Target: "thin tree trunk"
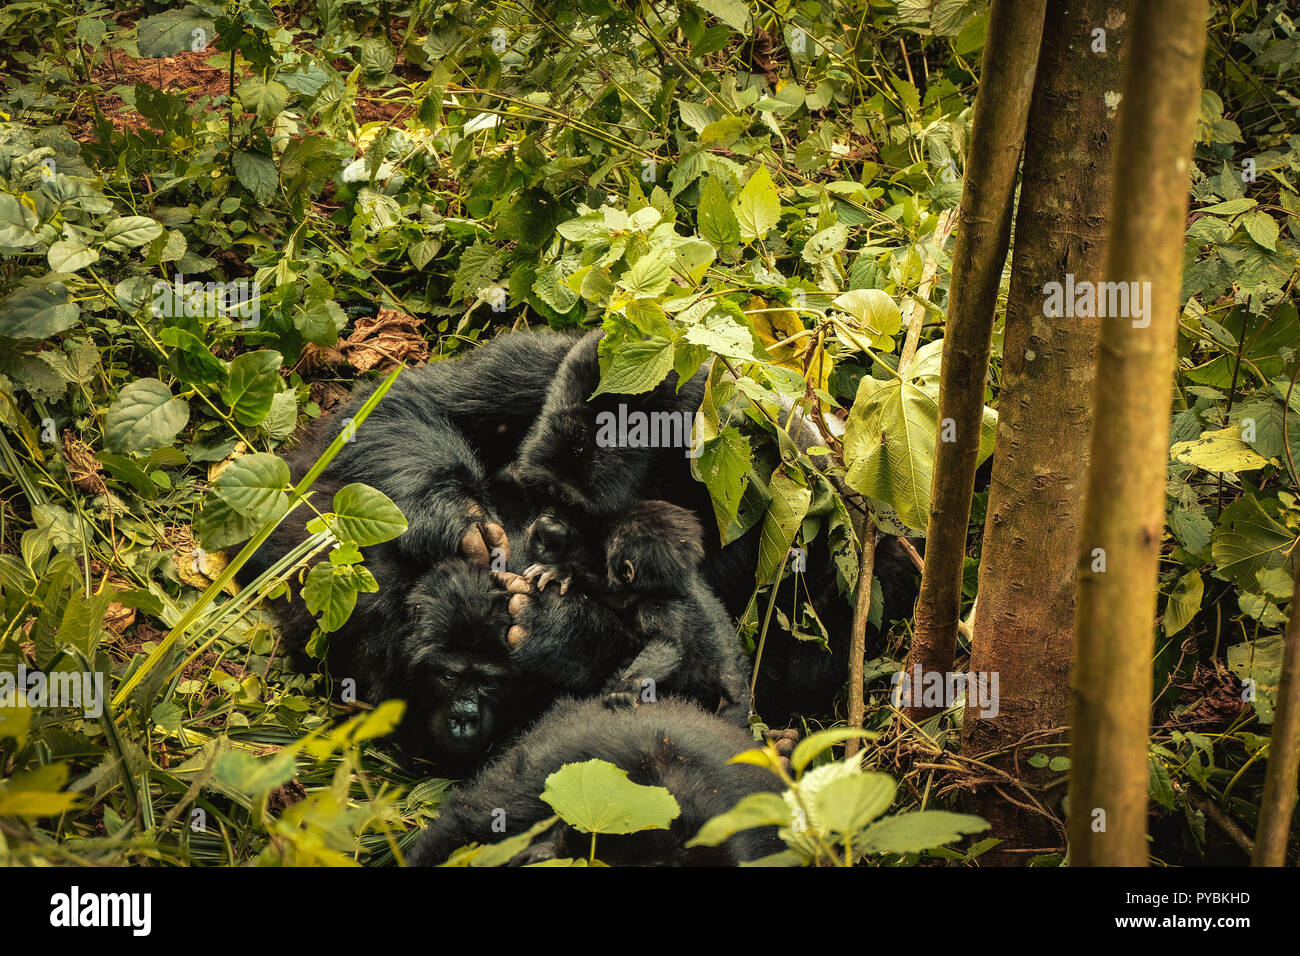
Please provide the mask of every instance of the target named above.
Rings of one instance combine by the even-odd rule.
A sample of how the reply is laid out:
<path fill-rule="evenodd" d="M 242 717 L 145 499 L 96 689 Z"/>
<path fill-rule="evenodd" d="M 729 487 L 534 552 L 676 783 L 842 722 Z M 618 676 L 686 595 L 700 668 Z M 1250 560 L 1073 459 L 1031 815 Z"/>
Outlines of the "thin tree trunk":
<path fill-rule="evenodd" d="M 1136 4 L 1115 151 L 1115 184 L 1106 275 L 1111 282 L 1136 283 L 1146 310 L 1104 317 L 1100 341 L 1086 501 L 1079 556 L 1080 578 L 1073 680 L 1069 832 L 1071 864 L 1141 866 L 1148 862 L 1146 835 L 1149 737 L 1158 559 L 1163 526 L 1169 426 L 1189 178 L 1206 32 L 1207 0 L 1144 0 Z"/>
<path fill-rule="evenodd" d="M 940 380 L 940 430 L 933 472 L 925 563 L 907 672 L 919 665 L 923 672 L 950 671 L 956 647 L 966 535 L 977 460 L 993 322 L 998 290 L 1009 243 L 1016 181 L 1042 31 L 1046 0 L 992 0 L 967 163 L 950 287 Z M 923 713 L 923 708 L 912 706 L 913 714 Z"/>
<path fill-rule="evenodd" d="M 1257 866 L 1285 866 L 1291 817 L 1297 797 L 1297 772 L 1300 767 L 1300 602 L 1300 562 L 1298 562 L 1275 711 L 1265 782 L 1252 865 Z"/>
<path fill-rule="evenodd" d="M 1078 541 L 1085 485 L 1099 318 L 1046 316 L 1044 287 L 1073 274 L 1076 282 L 1099 283 L 1105 270 L 1115 107 L 1105 99 L 1122 85 L 1121 56 L 1128 29 L 1126 0 L 1049 0 L 1028 126 L 1005 327 L 998 433 L 983 541 L 970 667 L 971 674 L 999 674 L 998 711 L 988 718 L 969 696 L 962 731 L 963 754 L 1006 753 L 992 763 L 1025 779 L 1044 783 L 1049 772 L 1030 769 L 1025 754 L 1015 749 L 1030 734 L 1037 745 L 1054 744 L 1065 754 L 1064 728 L 1069 719 Z M 971 810 L 988 819 L 1005 848 L 1044 847 L 1060 841 L 1063 833 L 1041 814 L 1029 812 L 987 788 L 976 792 Z M 985 862 L 1024 862 L 1014 856 L 985 854 Z M 1042 733 L 1061 727 L 1058 736 Z"/>

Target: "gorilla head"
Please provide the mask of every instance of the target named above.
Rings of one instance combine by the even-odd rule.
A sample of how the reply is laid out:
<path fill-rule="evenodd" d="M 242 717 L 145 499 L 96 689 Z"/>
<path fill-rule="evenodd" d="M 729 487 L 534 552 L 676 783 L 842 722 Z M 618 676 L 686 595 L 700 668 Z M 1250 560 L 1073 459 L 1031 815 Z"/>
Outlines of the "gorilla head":
<path fill-rule="evenodd" d="M 409 709 L 400 731 L 405 749 L 434 756 L 439 764 L 453 767 L 476 764 L 492 745 L 512 729 L 510 649 L 506 635 L 512 623 L 507 605 L 509 594 L 496 586 L 486 568 L 462 562 L 443 562 L 424 574 L 409 592 L 400 643 L 409 666 L 403 690 Z"/>

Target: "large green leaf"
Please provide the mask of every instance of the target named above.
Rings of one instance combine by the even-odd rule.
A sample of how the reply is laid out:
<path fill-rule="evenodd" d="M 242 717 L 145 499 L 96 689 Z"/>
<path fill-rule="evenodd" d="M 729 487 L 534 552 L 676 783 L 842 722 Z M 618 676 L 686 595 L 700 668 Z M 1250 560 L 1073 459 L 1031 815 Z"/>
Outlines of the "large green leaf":
<path fill-rule="evenodd" d="M 844 835 L 855 834 L 885 812 L 893 801 L 897 786 L 896 780 L 885 773 L 865 772 L 831 780 L 818 791 L 816 798 L 817 817 L 821 826 Z"/>
<path fill-rule="evenodd" d="M 127 216 L 113 219 L 105 227 L 103 248 L 110 251 L 124 251 L 145 244 L 163 234 L 163 226 L 151 218 L 140 216 Z"/>
<path fill-rule="evenodd" d="M 137 48 L 143 57 L 168 57 L 183 52 L 202 48 L 214 38 L 214 22 L 198 7 L 191 4 L 144 18 L 139 22 L 137 30 Z"/>
<path fill-rule="evenodd" d="M 847 423 L 845 438 L 846 481 L 852 488 L 891 507 L 905 526 L 923 535 L 927 527 L 936 441 L 939 436 L 937 385 L 921 384 L 910 376 L 907 381 L 883 381 L 865 377 L 860 381 L 857 395 Z M 991 455 L 996 435 L 996 412 L 986 408 L 980 428 L 979 461 Z"/>
<path fill-rule="evenodd" d="M 742 798 L 732 809 L 714 817 L 703 825 L 696 836 L 686 843 L 686 847 L 705 846 L 717 846 L 736 833 L 754 828 L 773 825 L 787 827 L 791 824 L 791 809 L 777 793 L 759 792 Z"/>
<path fill-rule="evenodd" d="M 1251 690 L 1250 700 L 1260 722 L 1271 725 L 1275 708 L 1285 646 L 1284 637 L 1280 635 L 1269 635 L 1252 641 L 1244 641 L 1227 649 L 1227 667 L 1243 682 L 1252 682 L 1246 685 Z"/>
<path fill-rule="evenodd" d="M 333 529 L 338 538 L 352 542 L 361 547 L 381 543 L 397 537 L 407 529 L 407 521 L 395 504 L 383 493 L 364 484 L 354 483 L 341 488 L 334 496 L 333 507 L 335 518 Z"/>
<path fill-rule="evenodd" d="M 227 383 L 221 387 L 221 397 L 232 410 L 236 420 L 243 424 L 253 425 L 262 422 L 269 412 L 279 377 L 278 373 L 282 360 L 280 353 L 273 350 L 260 350 L 241 354 L 231 361 Z"/>
<path fill-rule="evenodd" d="M 0 249 L 23 249 L 35 244 L 40 240 L 34 231 L 40 220 L 34 210 L 17 197 L 7 192 L 0 192 Z"/>
<path fill-rule="evenodd" d="M 1295 538 L 1287 529 L 1270 515 L 1253 494 L 1246 494 L 1224 509 L 1212 538 L 1212 553 L 1219 575 L 1240 587 L 1252 590 L 1256 587 L 1256 573 L 1266 568 L 1289 567 L 1291 563 L 1285 553 Z M 1277 502 L 1270 502 L 1275 508 Z"/>
<path fill-rule="evenodd" d="M 1204 586 L 1200 572 L 1192 571 L 1181 577 L 1172 590 L 1168 599 L 1163 619 L 1163 628 L 1165 633 L 1172 636 L 1187 626 L 1199 610 L 1203 598 Z"/>
<path fill-rule="evenodd" d="M 80 314 L 78 306 L 68 300 L 67 288 L 61 283 L 52 283 L 48 285 L 36 285 L 18 289 L 0 304 L 0 337 L 21 340 L 42 340 L 66 330 L 76 324 Z"/>
<path fill-rule="evenodd" d="M 959 839 L 962 835 L 987 830 L 990 825 L 980 817 L 943 811 L 921 811 L 901 814 L 881 820 L 868 828 L 856 846 L 863 854 L 892 853 L 915 853 L 941 846 Z"/>
<path fill-rule="evenodd" d="M 772 497 L 761 528 L 756 580 L 760 587 L 773 581 L 781 567 L 806 514 L 811 500 L 811 488 L 788 474 L 784 465 L 774 472 L 768 487 Z"/>
<path fill-rule="evenodd" d="M 653 390 L 673 369 L 674 347 L 672 341 L 656 336 L 651 336 L 643 340 L 629 341 L 617 350 L 608 368 L 602 373 L 600 385 L 591 397 L 606 393 L 638 394 Z"/>
<path fill-rule="evenodd" d="M 290 473 L 287 464 L 275 455 L 264 453 L 251 453 L 239 457 L 223 470 L 214 483 L 209 495 L 225 502 L 236 513 L 261 524 L 278 518 L 287 509 L 288 501 L 287 487 L 290 481 Z"/>
<path fill-rule="evenodd" d="M 734 212 L 740 228 L 741 238 L 746 241 L 764 238 L 780 219 L 780 199 L 767 168 L 761 165 L 749 179 L 737 199 Z"/>
<path fill-rule="evenodd" d="M 700 235 L 719 248 L 737 245 L 740 241 L 740 225 L 720 183 L 716 178 L 710 176 L 703 180 L 700 193 L 697 221 Z"/>
<path fill-rule="evenodd" d="M 105 422 L 105 441 L 110 452 L 147 452 L 170 443 L 188 420 L 188 406 L 183 400 L 174 398 L 166 385 L 157 379 L 143 378 L 132 382 L 122 389 L 117 400 L 108 410 Z"/>
<path fill-rule="evenodd" d="M 627 834 L 649 829 L 666 829 L 681 813 L 678 803 L 667 788 L 635 784 L 628 779 L 627 772 L 604 760 L 594 759 L 579 763 L 566 764 L 548 777 L 541 799 L 553 808 L 565 822 L 579 831 L 612 834 Z"/>

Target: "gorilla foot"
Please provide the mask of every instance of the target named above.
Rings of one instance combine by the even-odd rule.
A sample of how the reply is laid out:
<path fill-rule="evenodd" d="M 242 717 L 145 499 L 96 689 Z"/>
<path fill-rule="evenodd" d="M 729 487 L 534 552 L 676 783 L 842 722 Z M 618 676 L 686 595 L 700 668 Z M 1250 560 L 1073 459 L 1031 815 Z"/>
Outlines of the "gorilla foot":
<path fill-rule="evenodd" d="M 531 584 L 524 576 L 511 572 L 493 571 L 492 576 L 495 582 L 504 588 L 509 595 L 508 610 L 512 618 L 517 618 L 532 600 L 530 594 Z M 520 624 L 516 623 L 511 625 L 507 633 L 507 641 L 512 648 L 517 647 L 527 639 L 528 631 Z"/>
<path fill-rule="evenodd" d="M 472 563 L 483 565 L 491 564 L 496 553 L 499 553 L 502 561 L 508 561 L 510 552 L 508 539 L 505 531 L 500 525 L 490 521 L 480 521 L 470 526 L 460 541 L 460 553 Z"/>

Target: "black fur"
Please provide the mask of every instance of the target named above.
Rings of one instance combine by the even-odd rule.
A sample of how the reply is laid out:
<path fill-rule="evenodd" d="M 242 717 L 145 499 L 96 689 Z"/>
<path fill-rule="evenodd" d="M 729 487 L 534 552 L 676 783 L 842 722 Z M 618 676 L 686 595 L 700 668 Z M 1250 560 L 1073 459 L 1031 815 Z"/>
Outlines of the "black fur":
<path fill-rule="evenodd" d="M 575 338 L 551 333 L 499 337 L 465 356 L 404 372 L 316 482 L 311 496 L 318 510 L 328 510 L 335 491 L 351 482 L 364 482 L 387 494 L 407 516 L 408 530 L 396 540 L 365 549 L 365 563 L 380 585 L 378 593 L 360 595 L 350 621 L 328 637 L 327 667 L 334 679 L 354 678 L 359 698 L 372 702 L 400 696 L 408 703 L 399 737 L 409 754 L 432 757 L 450 771 L 471 766 L 530 715 L 516 709 L 507 697 L 508 627 L 507 595 L 491 579 L 486 568 L 475 566 L 461 556 L 465 540 L 498 519 L 493 474 L 514 457 L 520 440 L 540 410 L 550 381 Z M 362 385 L 342 409 L 313 426 L 286 458 L 297 481 L 348 423 L 373 388 Z M 304 538 L 305 513 L 294 512 L 240 572 L 244 584 Z M 275 608 L 282 636 L 301 666 L 307 666 L 305 647 L 316 625 L 298 597 Z"/>
<path fill-rule="evenodd" d="M 438 816 L 416 842 L 407 862 L 415 866 L 441 864 L 455 849 L 474 842 L 493 843 L 522 832 L 555 813 L 540 797 L 549 776 L 566 764 L 599 758 L 625 769 L 633 783 L 668 788 L 682 809 L 668 830 L 650 830 L 624 836 L 598 835 L 595 850 L 599 860 L 614 865 L 671 866 L 720 866 L 758 859 L 784 849 L 773 826 L 743 832 L 714 848 L 684 846 L 710 818 L 733 808 L 743 797 L 762 791 L 781 792 L 779 780 L 769 772 L 751 765 L 727 763 L 731 757 L 756 745 L 748 734 L 684 702 L 669 699 L 634 709 L 609 710 L 596 700 L 561 702 L 508 751 L 486 768 L 474 782 L 450 793 Z M 587 856 L 591 838 L 559 822 L 519 862 Z M 504 832 L 493 832 L 493 823 L 504 810 Z"/>

